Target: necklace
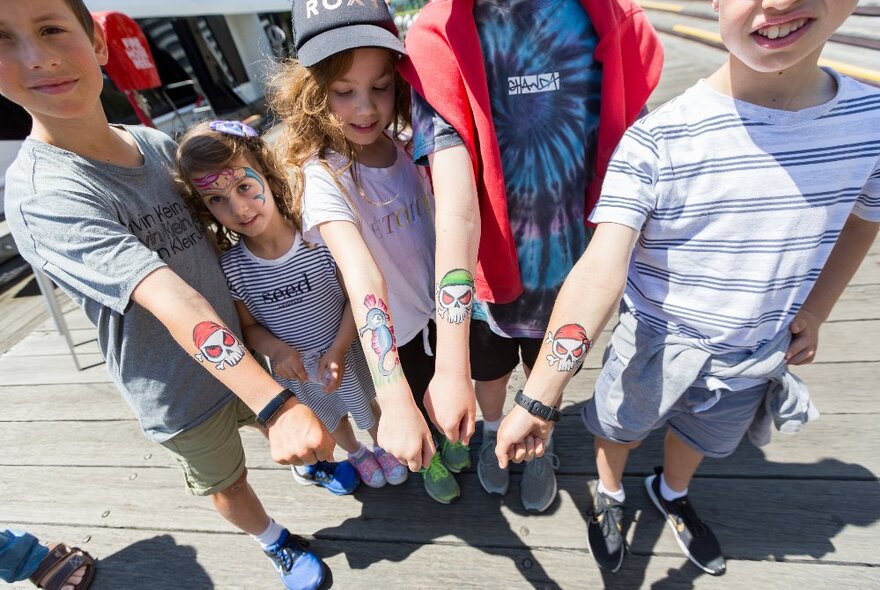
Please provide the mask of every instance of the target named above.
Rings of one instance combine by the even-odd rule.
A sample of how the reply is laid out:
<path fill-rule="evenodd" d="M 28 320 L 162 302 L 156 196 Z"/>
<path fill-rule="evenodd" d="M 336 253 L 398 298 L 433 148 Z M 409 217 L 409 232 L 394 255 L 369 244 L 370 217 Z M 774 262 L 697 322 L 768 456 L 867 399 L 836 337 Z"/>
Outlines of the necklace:
<path fill-rule="evenodd" d="M 388 200 L 384 201 L 374 201 L 369 198 L 366 194 L 364 190 L 359 181 L 356 180 L 355 183 L 357 190 L 358 194 L 362 200 L 366 203 L 375 207 L 383 207 L 388 205 L 394 202 L 399 198 L 399 194 L 396 194 Z"/>
<path fill-rule="evenodd" d="M 388 200 L 384 201 L 373 201 L 367 196 L 360 182 L 356 168 L 361 166 L 357 162 L 353 162 L 354 168 L 352 171 L 352 177 L 358 193 L 362 201 L 375 207 L 384 207 L 394 202 L 399 198 L 399 194 L 396 194 Z M 396 156 L 398 155 L 396 147 L 392 139 L 391 142 Z M 390 140 L 390 138 L 383 134 L 384 137 Z"/>

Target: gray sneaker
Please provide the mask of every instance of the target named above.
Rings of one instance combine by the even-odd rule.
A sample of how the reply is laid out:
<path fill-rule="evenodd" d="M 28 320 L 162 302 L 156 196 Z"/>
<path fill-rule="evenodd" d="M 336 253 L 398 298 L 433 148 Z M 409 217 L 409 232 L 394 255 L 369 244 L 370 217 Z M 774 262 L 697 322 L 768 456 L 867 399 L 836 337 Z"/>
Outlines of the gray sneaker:
<path fill-rule="evenodd" d="M 497 437 L 497 431 L 488 431 L 484 429 L 482 444 L 479 452 L 477 470 L 479 480 L 482 486 L 487 493 L 495 495 L 503 495 L 507 493 L 509 486 L 509 469 L 500 469 L 495 453 Z"/>
<path fill-rule="evenodd" d="M 526 463 L 523 472 L 521 483 L 521 497 L 524 508 L 528 511 L 539 513 L 548 509 L 557 496 L 557 484 L 555 471 L 559 466 L 559 459 L 553 452 L 554 446 L 552 437 L 542 457 L 538 457 Z"/>

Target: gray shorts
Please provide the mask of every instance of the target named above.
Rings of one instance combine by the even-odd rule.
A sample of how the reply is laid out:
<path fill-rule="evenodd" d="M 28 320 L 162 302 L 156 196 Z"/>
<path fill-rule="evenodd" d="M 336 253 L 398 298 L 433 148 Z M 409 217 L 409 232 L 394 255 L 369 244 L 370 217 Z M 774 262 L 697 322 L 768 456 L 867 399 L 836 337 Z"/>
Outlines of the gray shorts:
<path fill-rule="evenodd" d="M 652 431 L 667 425 L 688 445 L 708 457 L 721 458 L 733 453 L 752 422 L 757 410 L 764 398 L 769 384 L 764 384 L 738 391 L 720 390 L 716 392 L 700 387 L 690 387 L 668 411 L 661 415 L 657 415 L 649 427 L 642 430 L 630 430 L 626 425 L 619 422 L 616 410 L 608 401 L 606 397 L 611 384 L 620 376 L 626 365 L 612 350 L 597 379 L 594 396 L 583 408 L 582 416 L 586 429 L 598 437 L 621 443 L 629 443 L 644 440 Z M 706 403 L 717 397 L 717 401 L 705 410 Z"/>

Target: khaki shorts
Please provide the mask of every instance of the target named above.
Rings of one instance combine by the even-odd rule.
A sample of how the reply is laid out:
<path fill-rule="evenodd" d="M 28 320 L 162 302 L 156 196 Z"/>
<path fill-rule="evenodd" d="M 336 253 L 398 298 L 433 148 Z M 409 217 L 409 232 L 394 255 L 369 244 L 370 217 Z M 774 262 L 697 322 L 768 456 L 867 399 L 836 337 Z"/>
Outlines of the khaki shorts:
<path fill-rule="evenodd" d="M 224 406 L 206 421 L 191 429 L 185 431 L 160 444 L 172 454 L 183 469 L 187 488 L 191 494 L 201 496 L 210 495 L 224 490 L 237 480 L 245 470 L 245 458 L 244 451 L 238 430 L 243 426 L 255 424 L 255 413 L 236 396 L 232 401 Z"/>

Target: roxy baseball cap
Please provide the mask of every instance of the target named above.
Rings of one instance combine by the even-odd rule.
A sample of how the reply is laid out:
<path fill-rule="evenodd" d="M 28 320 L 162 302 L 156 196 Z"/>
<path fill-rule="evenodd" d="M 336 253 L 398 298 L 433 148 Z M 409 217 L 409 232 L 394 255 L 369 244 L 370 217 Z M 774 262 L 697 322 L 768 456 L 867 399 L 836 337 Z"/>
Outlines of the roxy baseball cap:
<path fill-rule="evenodd" d="M 294 32 L 294 46 L 299 64 L 309 67 L 332 55 L 346 50 L 364 47 L 380 47 L 404 54 L 404 46 L 398 37 L 398 31 L 384 0 L 293 0 L 291 8 L 292 27 Z"/>

